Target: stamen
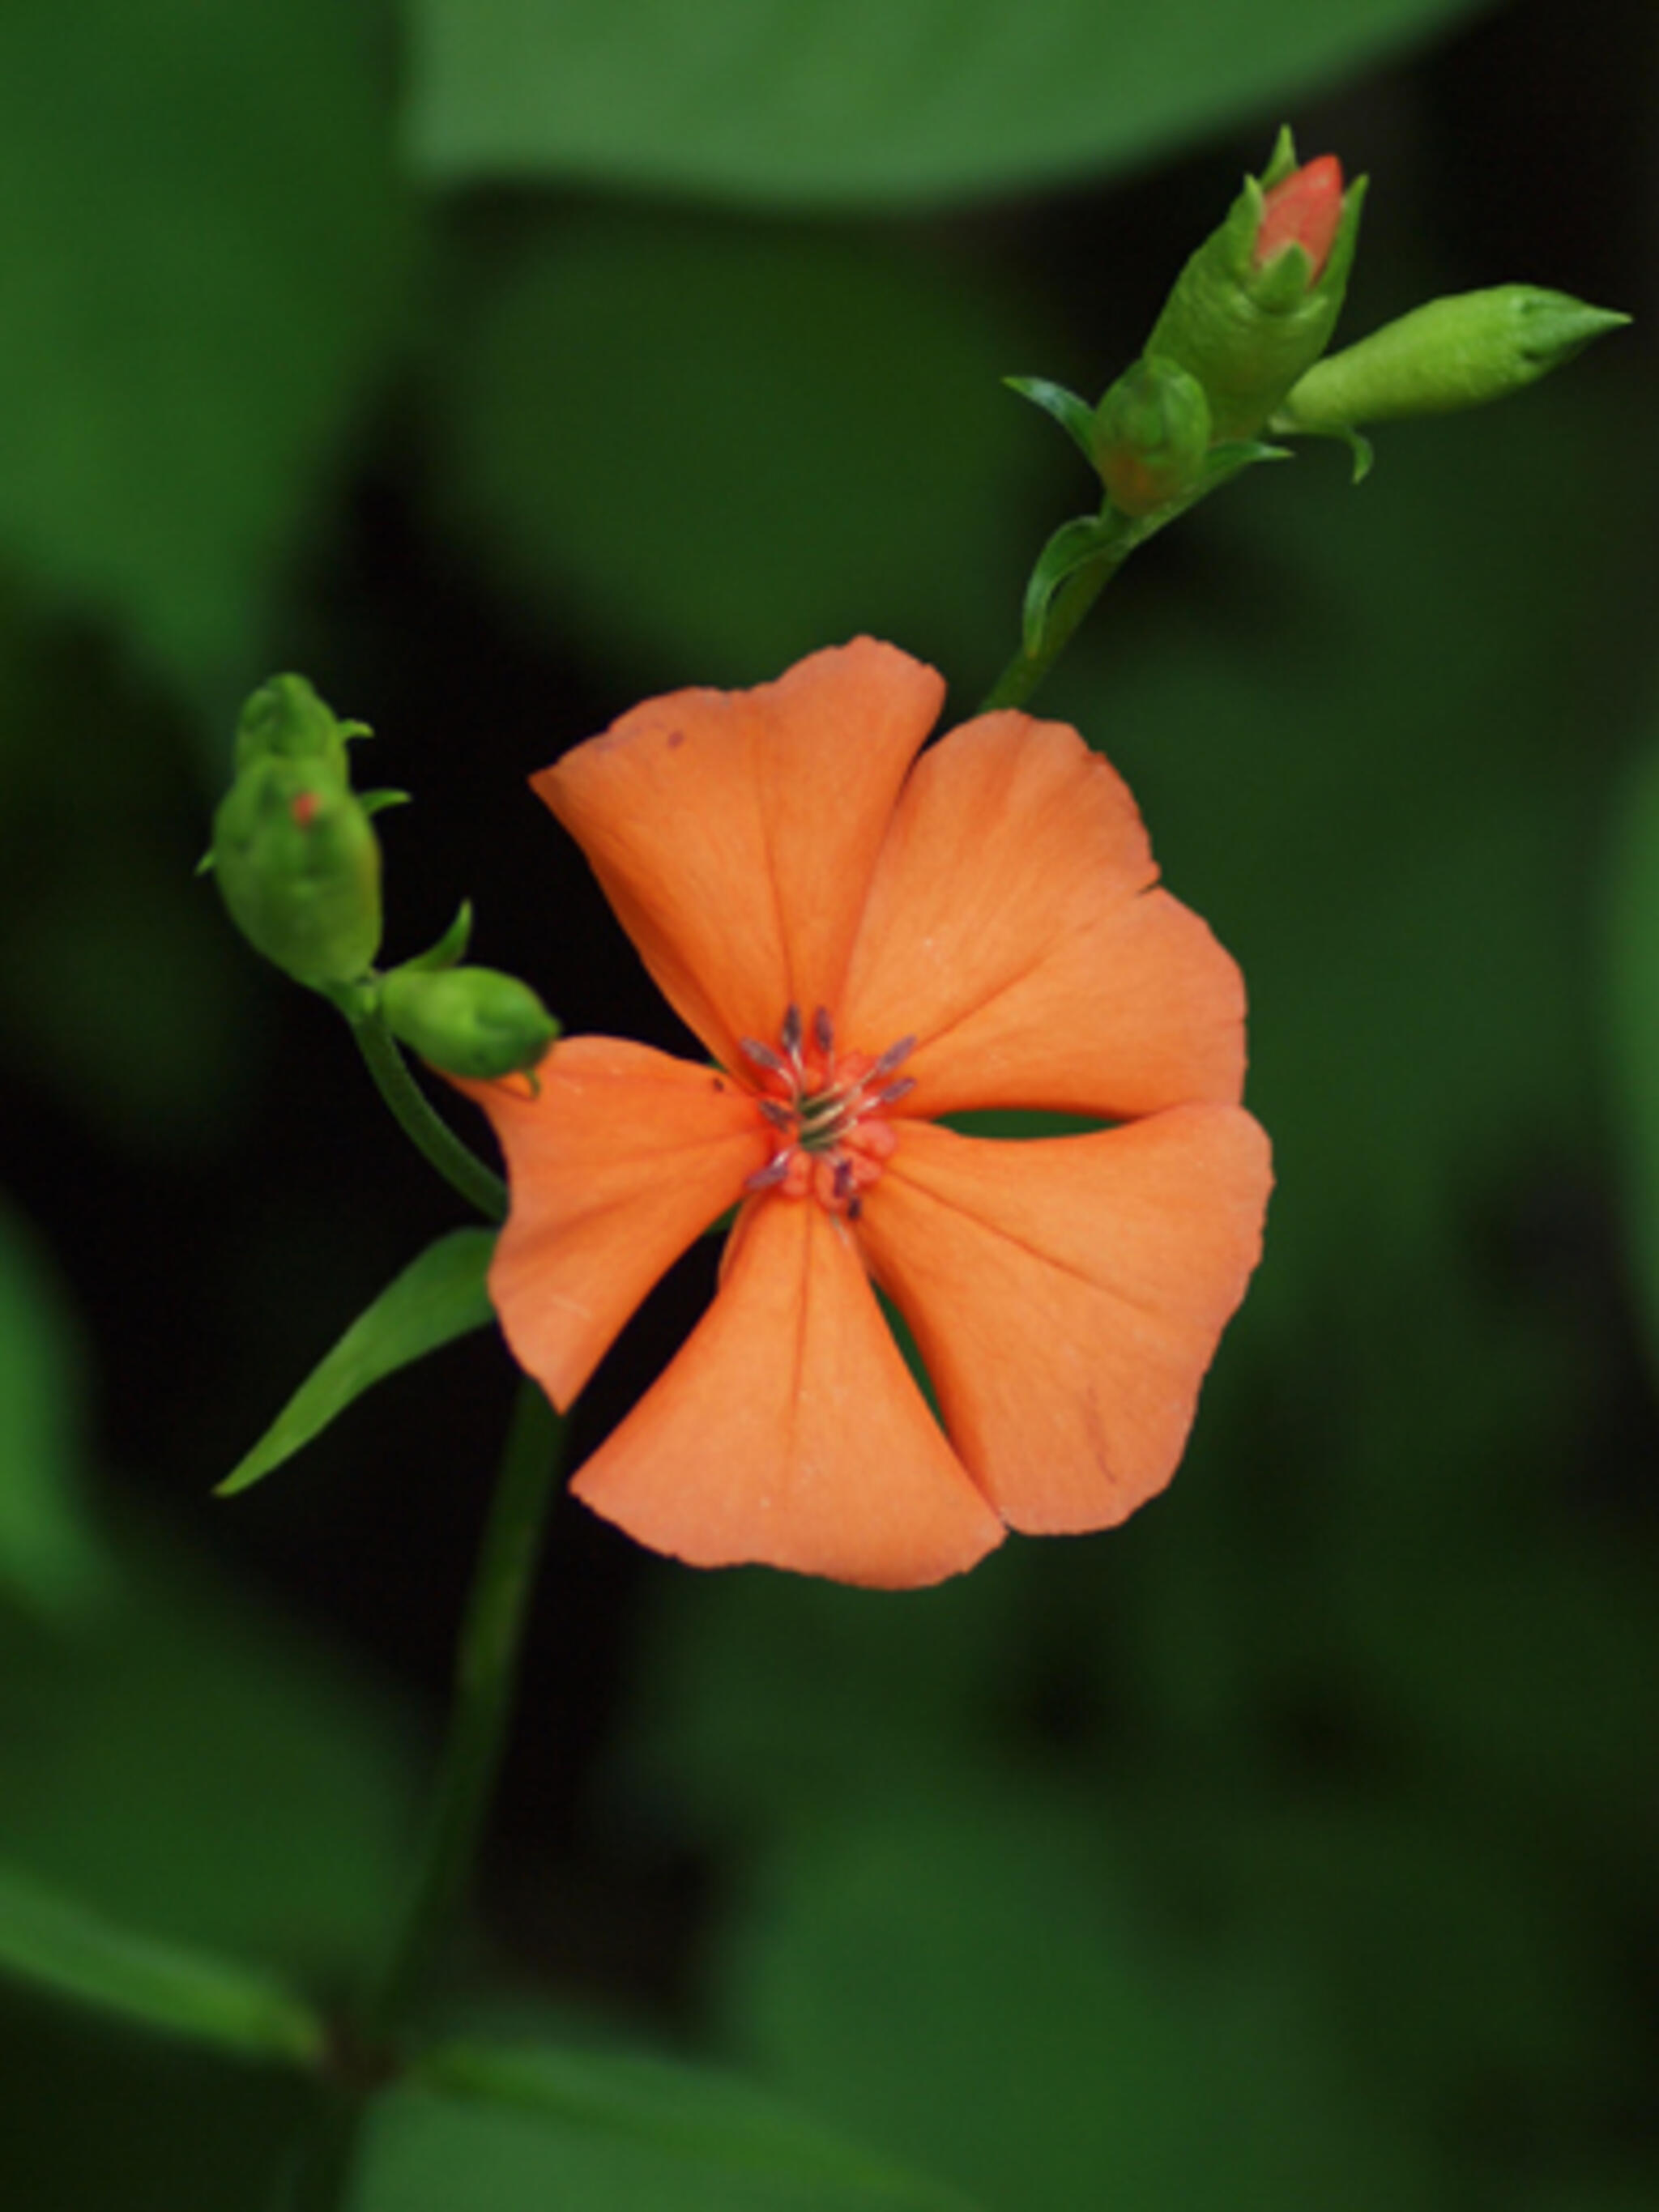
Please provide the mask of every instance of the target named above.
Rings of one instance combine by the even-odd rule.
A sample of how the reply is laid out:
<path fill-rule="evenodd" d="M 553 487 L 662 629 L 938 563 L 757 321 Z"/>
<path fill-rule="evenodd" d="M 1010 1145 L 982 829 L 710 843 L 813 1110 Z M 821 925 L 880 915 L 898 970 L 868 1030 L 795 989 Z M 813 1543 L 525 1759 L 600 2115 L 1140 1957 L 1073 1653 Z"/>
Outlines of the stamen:
<path fill-rule="evenodd" d="M 773 1134 L 772 1157 L 745 1182 L 745 1190 L 795 1199 L 811 1195 L 830 1212 L 854 1221 L 862 1212 L 863 1193 L 878 1180 L 899 1139 L 885 1112 L 916 1088 L 915 1079 L 894 1074 L 918 1042 L 913 1035 L 896 1041 L 875 1059 L 858 1050 L 837 1054 L 834 1019 L 826 1006 L 814 1007 L 808 1032 L 799 1005 L 792 1001 L 782 1015 L 776 1048 L 750 1037 L 740 1040 L 741 1054 L 766 1080 L 750 1093 L 763 1122 Z"/>
<path fill-rule="evenodd" d="M 918 1040 L 914 1034 L 899 1040 L 887 1048 L 877 1059 L 869 1070 L 866 1080 L 879 1081 L 881 1078 L 892 1073 L 915 1048 Z"/>

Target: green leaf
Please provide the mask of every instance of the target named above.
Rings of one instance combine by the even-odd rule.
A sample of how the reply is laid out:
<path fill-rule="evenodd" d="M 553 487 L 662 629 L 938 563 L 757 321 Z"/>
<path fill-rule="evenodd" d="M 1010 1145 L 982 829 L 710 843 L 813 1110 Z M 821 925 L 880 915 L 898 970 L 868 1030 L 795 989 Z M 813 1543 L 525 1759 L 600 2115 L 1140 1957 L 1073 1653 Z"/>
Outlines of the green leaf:
<path fill-rule="evenodd" d="M 70 1411 L 82 1389 L 82 1358 L 60 1292 L 21 1224 L 8 1210 L 0 1206 L 0 1592 L 46 1614 L 74 1613 L 103 1594 L 108 1587 L 108 1561 L 81 1504 L 78 1426 Z"/>
<path fill-rule="evenodd" d="M 734 2075 L 644 2052 L 475 2042 L 445 2045 L 426 2053 L 417 2064 L 422 2083 L 455 2096 L 519 2107 L 565 2129 L 591 2130 L 653 2150 L 729 2168 L 733 2174 L 791 2185 L 822 2185 L 837 2192 L 824 2202 L 966 2212 L 965 2200 L 845 2140 Z"/>
<path fill-rule="evenodd" d="M 1024 650 L 1030 658 L 1041 653 L 1049 607 L 1060 586 L 1097 558 L 1110 554 L 1120 541 L 1121 525 L 1095 515 L 1076 518 L 1060 526 L 1045 544 L 1030 574 L 1024 599 L 1022 623 Z"/>
<path fill-rule="evenodd" d="M 552 2053 L 473 2055 L 465 2096 L 408 2085 L 378 2100 L 364 2141 L 353 2212 L 521 2212 L 531 2204 L 604 2208 L 605 2212 L 972 2212 L 972 2203 L 954 2191 L 907 2176 L 888 2162 L 844 2149 L 828 2132 L 780 2118 L 758 2094 L 718 2078 L 635 2062 L 586 2060 Z"/>
<path fill-rule="evenodd" d="M 806 11 L 791 0 L 416 0 L 409 130 L 416 161 L 439 178 L 573 176 L 801 205 L 928 204 L 1046 184 L 1143 160 L 1158 148 L 1294 101 L 1473 11 L 1467 0 L 850 0 Z"/>
<path fill-rule="evenodd" d="M 318 1436 L 373 1384 L 461 1335 L 489 1324 L 494 1317 L 484 1280 L 495 1240 L 492 1231 L 465 1228 L 440 1238 L 398 1276 L 352 1325 L 296 1392 L 264 1434 L 217 1488 L 216 1495 L 232 1495 L 253 1485 Z"/>
<path fill-rule="evenodd" d="M 230 1586 L 208 1566 L 131 1529 L 125 1533 L 121 1575 L 108 1601 L 70 1635 L 0 1611 L 0 1855 L 118 1923 L 187 1943 L 281 1963 L 337 1986 L 378 1949 L 406 1862 L 414 1765 L 399 1712 L 337 1660 L 275 1617 L 250 1589 Z"/>
<path fill-rule="evenodd" d="M 1640 1302 L 1650 1367 L 1659 1376 L 1659 738 L 1652 738 L 1634 757 L 1609 814 L 1613 844 L 1607 875 L 1603 911 L 1604 984 L 1601 996 L 1608 1061 L 1625 1171 L 1622 1228 Z"/>
<path fill-rule="evenodd" d="M 209 1953 L 157 1940 L 121 1927 L 14 1869 L 0 1866 L 0 1970 L 58 1996 L 118 2015 L 150 2029 L 246 2056 L 307 2066 L 318 2061 L 324 2046 L 324 2024 L 299 1997 L 268 1975 Z"/>
<path fill-rule="evenodd" d="M 1073 2212 L 1085 2204 L 1121 2212 L 1238 2212 L 1238 2207 L 1336 2205 L 1357 2212 L 1432 2202 L 1421 2152 L 1370 2112 L 1297 1960 L 1210 1926 L 1193 1951 L 1171 1940 L 1110 1841 L 1120 1806 L 1095 1816 L 1025 1778 L 1021 1785 L 921 1792 L 824 1818 L 744 1891 L 723 1990 L 727 2025 L 781 2088 L 894 2153 L 962 2180 L 999 2212 Z"/>
<path fill-rule="evenodd" d="M 552 607 L 637 660 L 643 648 L 678 680 L 750 682 L 836 638 L 873 630 L 947 665 L 970 664 L 1002 626 L 1011 591 L 1009 516 L 1044 478 L 1049 459 L 1000 388 L 1010 349 L 1042 342 L 1012 331 L 994 292 L 884 240 L 633 215 L 565 216 L 532 236 L 490 294 L 453 319 L 446 503 L 543 628 Z"/>
<path fill-rule="evenodd" d="M 153 663 L 214 696 L 256 647 L 259 617 L 337 462 L 339 444 L 392 343 L 409 257 L 409 220 L 393 167 L 390 120 L 361 21 L 326 0 L 84 0 L 70 12 L 47 0 L 11 0 L 0 12 L 0 204 L 28 209 L 7 254 L 7 326 L 21 336 L 0 352 L 0 548 L 66 600 L 120 622 Z"/>
<path fill-rule="evenodd" d="M 1065 430 L 1092 469 L 1096 464 L 1095 440 L 1096 410 L 1070 389 L 1045 379 L 1010 375 L 1003 380 L 1007 386 L 1043 410 Z"/>

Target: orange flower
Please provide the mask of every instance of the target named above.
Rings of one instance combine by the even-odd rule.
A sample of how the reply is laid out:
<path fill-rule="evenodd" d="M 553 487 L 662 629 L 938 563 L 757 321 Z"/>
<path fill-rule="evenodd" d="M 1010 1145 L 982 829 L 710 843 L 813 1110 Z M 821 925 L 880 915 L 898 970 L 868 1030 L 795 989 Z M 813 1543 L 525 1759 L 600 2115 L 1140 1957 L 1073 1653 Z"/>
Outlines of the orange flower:
<path fill-rule="evenodd" d="M 533 781 L 578 842 L 653 975 L 716 1065 L 596 1036 L 558 1042 L 527 1084 L 469 1085 L 501 1141 L 513 1195 L 489 1287 L 514 1356 L 566 1407 L 650 1287 L 711 1222 L 740 1201 L 714 1304 L 665 1373 L 579 1474 L 576 1493 L 646 1544 L 700 1565 L 761 1562 L 872 1586 L 921 1586 L 969 1567 L 1013 1529 L 1077 1533 L 1116 1523 L 1169 1480 L 1185 1443 L 1203 1373 L 1255 1261 L 1270 1175 L 1266 1137 L 1242 1107 L 1243 989 L 1237 969 L 1200 920 L 1160 889 L 1140 817 L 1121 778 L 1070 729 L 1009 711 L 981 715 L 916 758 L 944 701 L 941 678 L 891 647 L 860 639 L 746 693 L 691 689 L 644 703 Z M 1075 1110 L 1116 1125 L 1091 1133 L 1010 1143 L 956 1133 L 939 1116 L 990 1106 Z M 944 1418 L 935 1422 L 882 1316 L 872 1281 L 892 1297 L 919 1343 Z"/>

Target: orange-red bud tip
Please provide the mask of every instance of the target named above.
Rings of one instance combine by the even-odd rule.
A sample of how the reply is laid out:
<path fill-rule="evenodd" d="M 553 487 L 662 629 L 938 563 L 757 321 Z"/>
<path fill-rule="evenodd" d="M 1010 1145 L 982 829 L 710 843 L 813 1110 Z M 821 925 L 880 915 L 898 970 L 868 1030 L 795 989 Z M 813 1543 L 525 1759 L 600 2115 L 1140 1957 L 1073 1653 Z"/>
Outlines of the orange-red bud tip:
<path fill-rule="evenodd" d="M 302 830 L 308 829 L 316 818 L 319 809 L 319 803 L 315 793 L 307 790 L 297 793 L 290 802 L 290 813 L 295 823 Z"/>
<path fill-rule="evenodd" d="M 1257 267 L 1263 266 L 1291 245 L 1300 245 L 1310 262 L 1309 283 L 1318 280 L 1335 240 L 1342 212 L 1344 181 L 1339 158 L 1327 154 L 1308 162 L 1267 191 L 1264 196 L 1265 210 L 1254 252 Z"/>

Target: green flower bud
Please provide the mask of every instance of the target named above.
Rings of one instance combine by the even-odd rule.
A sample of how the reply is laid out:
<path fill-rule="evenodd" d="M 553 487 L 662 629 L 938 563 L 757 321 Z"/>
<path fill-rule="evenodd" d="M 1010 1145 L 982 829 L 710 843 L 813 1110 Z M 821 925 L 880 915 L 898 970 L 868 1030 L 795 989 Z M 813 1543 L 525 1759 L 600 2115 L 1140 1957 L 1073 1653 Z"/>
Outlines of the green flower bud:
<path fill-rule="evenodd" d="M 457 967 L 434 972 L 413 964 L 392 970 L 383 979 L 380 998 L 380 1012 L 392 1033 L 436 1068 L 477 1079 L 490 1079 L 534 1068 L 557 1036 L 560 1028 L 530 988 L 510 975 L 482 967 Z"/>
<path fill-rule="evenodd" d="M 1151 355 L 1141 359 L 1109 389 L 1097 409 L 1092 437 L 1092 459 L 1114 503 L 1125 515 L 1145 516 L 1194 487 L 1200 478 L 1211 439 L 1210 410 L 1203 388 L 1194 376 L 1172 361 Z"/>
<path fill-rule="evenodd" d="M 1251 438 L 1326 348 L 1339 313 L 1355 250 L 1365 180 L 1344 190 L 1340 164 L 1328 155 L 1298 168 L 1289 132 L 1283 132 L 1263 179 L 1248 179 L 1228 217 L 1187 263 L 1148 340 L 1145 353 L 1168 358 L 1195 377 L 1207 397 L 1216 441 Z"/>
<path fill-rule="evenodd" d="M 303 984 L 319 988 L 356 981 L 366 974 L 379 950 L 381 931 L 379 845 L 362 805 L 325 755 L 298 759 L 270 753 L 255 758 L 239 775 L 214 817 L 214 871 L 228 909 L 240 931 L 264 956 Z"/>
<path fill-rule="evenodd" d="M 1362 423 L 1459 410 L 1488 403 L 1524 388 L 1573 357 L 1595 337 L 1629 322 L 1628 315 L 1595 308 L 1559 292 L 1514 283 L 1433 300 L 1315 366 L 1293 386 L 1273 419 L 1274 430 L 1340 434 Z"/>
<path fill-rule="evenodd" d="M 322 759 L 343 781 L 349 780 L 345 745 L 351 737 L 368 733 L 364 724 L 339 721 L 303 676 L 283 673 L 274 678 L 251 695 L 241 710 L 235 738 L 235 766 L 239 773 L 261 758 Z"/>

